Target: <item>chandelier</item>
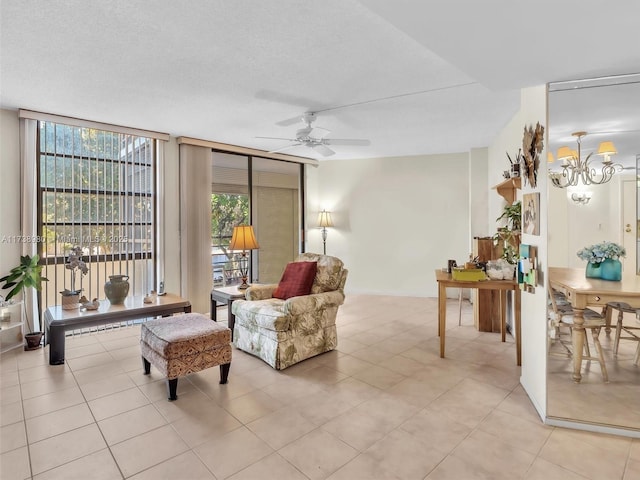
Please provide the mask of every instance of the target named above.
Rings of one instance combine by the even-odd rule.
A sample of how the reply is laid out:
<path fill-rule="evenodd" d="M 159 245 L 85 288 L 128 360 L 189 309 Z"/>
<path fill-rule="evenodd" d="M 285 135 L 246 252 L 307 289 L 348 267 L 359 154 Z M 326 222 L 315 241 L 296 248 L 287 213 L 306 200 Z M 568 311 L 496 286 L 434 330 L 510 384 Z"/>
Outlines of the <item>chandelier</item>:
<path fill-rule="evenodd" d="M 581 180 L 583 185 L 597 185 L 606 183 L 610 181 L 615 173 L 622 171 L 622 165 L 612 163 L 610 156 L 617 153 L 612 141 L 605 141 L 600 143 L 598 150 L 595 154 L 603 156 L 601 169 L 599 172 L 591 165 L 590 160 L 594 152 L 590 153 L 586 158 L 582 159 L 581 152 L 581 139 L 588 133 L 582 131 L 572 133 L 573 136 L 577 137 L 577 151 L 565 146 L 559 148 L 557 154 L 557 159 L 562 161 L 561 171 L 550 171 L 549 175 L 552 185 L 559 188 L 565 188 L 571 186 L 577 186 Z"/>

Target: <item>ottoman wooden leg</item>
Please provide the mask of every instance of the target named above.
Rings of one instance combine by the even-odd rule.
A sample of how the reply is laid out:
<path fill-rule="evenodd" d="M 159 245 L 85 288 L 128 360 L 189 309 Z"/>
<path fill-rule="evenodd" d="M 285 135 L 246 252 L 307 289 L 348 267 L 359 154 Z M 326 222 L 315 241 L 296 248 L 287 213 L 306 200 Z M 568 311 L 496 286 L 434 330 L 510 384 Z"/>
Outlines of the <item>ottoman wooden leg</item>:
<path fill-rule="evenodd" d="M 226 363 L 228 364 L 224 364 L 220 365 L 220 384 L 226 384 L 227 382 L 229 372 L 230 368 L 230 363 Z"/>
<path fill-rule="evenodd" d="M 168 389 L 169 395 L 168 400 L 170 401 L 174 401 L 178 398 L 176 393 L 177 391 L 178 378 L 174 378 L 176 379 L 168 379 L 167 382 Z"/>
<path fill-rule="evenodd" d="M 150 373 L 150 366 L 151 366 L 150 362 L 143 357 L 142 357 L 144 369 L 144 373 L 145 375 L 149 375 Z"/>

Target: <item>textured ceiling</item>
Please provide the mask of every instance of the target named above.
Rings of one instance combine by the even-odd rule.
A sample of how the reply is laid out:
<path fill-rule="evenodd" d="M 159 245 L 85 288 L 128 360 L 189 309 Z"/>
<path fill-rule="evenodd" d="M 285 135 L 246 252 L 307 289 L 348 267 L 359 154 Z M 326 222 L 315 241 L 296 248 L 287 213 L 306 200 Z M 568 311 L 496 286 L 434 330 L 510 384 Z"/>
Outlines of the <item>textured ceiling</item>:
<path fill-rule="evenodd" d="M 127 0 L 88 2 L 84 0 L 4 0 L 0 5 L 0 107 L 22 108 L 268 150 L 284 147 L 287 141 L 256 139 L 256 135 L 291 138 L 302 124 L 282 126 L 276 123 L 308 111 L 320 111 L 316 124 L 331 131 L 329 138 L 363 138 L 371 140 L 371 146 L 335 146 L 335 159 L 459 152 L 488 145 L 519 108 L 520 88 L 560 80 L 640 71 L 636 24 L 640 14 L 640 2 L 634 0 L 609 1 L 579 0 L 525 2 L 517 0 L 432 0 L 428 2 L 413 0 L 328 0 L 322 1 L 192 0 L 188 2 Z M 323 158 L 301 146 L 286 153 Z M 608 31 L 598 27 L 604 12 L 612 21 Z"/>

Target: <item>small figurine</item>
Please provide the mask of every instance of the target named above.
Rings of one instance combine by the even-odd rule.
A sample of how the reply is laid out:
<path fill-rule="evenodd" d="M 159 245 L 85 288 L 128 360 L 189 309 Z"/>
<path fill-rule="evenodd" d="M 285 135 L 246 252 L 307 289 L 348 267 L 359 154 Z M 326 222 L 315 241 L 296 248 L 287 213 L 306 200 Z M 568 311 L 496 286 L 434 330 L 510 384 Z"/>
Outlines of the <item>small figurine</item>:
<path fill-rule="evenodd" d="M 156 299 L 156 294 L 154 290 L 151 290 L 150 293 L 143 298 L 143 303 L 154 303 L 154 302 Z"/>
<path fill-rule="evenodd" d="M 83 295 L 80 299 L 79 301 L 80 305 L 86 309 L 87 310 L 96 310 L 99 308 L 100 304 L 99 300 L 95 297 L 92 301 L 88 301 L 88 299 Z"/>

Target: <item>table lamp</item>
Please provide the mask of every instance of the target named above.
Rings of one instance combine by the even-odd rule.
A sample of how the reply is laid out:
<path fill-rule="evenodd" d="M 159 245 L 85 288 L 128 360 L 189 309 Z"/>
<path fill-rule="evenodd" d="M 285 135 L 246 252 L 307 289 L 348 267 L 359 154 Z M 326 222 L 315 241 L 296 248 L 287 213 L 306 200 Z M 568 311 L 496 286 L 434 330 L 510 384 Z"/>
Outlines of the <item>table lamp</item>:
<path fill-rule="evenodd" d="M 247 250 L 259 249 L 259 245 L 256 239 L 254 232 L 253 227 L 249 225 L 234 226 L 234 228 L 231 241 L 229 247 L 230 250 L 241 250 L 240 270 L 242 279 L 242 284 L 237 287 L 242 290 L 248 288 L 249 286 L 247 282 L 248 274 L 248 267 Z"/>

